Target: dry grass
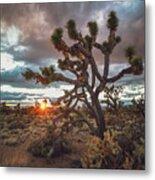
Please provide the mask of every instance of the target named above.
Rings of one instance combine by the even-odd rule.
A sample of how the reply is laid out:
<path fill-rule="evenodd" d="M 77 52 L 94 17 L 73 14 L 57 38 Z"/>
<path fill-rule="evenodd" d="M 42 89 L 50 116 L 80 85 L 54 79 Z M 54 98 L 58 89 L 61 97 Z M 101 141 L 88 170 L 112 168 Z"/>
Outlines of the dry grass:
<path fill-rule="evenodd" d="M 77 167 L 81 167 L 80 160 L 81 156 L 87 151 L 85 145 L 87 141 L 91 136 L 88 131 L 79 132 L 79 128 L 76 128 L 67 134 L 66 133 L 65 137 L 70 144 L 71 152 L 66 154 L 62 154 L 58 156 L 51 158 L 46 158 L 36 157 L 31 154 L 28 150 L 31 144 L 46 137 L 48 132 L 48 128 L 52 125 L 52 114 L 37 115 L 25 114 L 18 116 L 13 113 L 8 115 L 4 114 L 0 114 L 0 166 L 14 166 L 45 167 L 55 167 L 64 168 Z M 144 156 L 144 143 L 142 143 L 144 140 L 144 129 L 145 131 L 144 122 L 144 118 L 139 113 L 135 112 L 130 112 L 125 109 L 120 111 L 117 115 L 107 111 L 105 113 L 107 128 L 111 131 L 113 138 L 122 135 L 131 141 L 135 148 L 133 152 L 138 158 L 138 155 Z M 141 160 L 136 167 L 131 163 L 126 165 L 127 169 L 133 168 L 138 169 L 144 169 L 144 164 L 141 165 Z M 131 160 L 135 157 L 132 155 Z"/>

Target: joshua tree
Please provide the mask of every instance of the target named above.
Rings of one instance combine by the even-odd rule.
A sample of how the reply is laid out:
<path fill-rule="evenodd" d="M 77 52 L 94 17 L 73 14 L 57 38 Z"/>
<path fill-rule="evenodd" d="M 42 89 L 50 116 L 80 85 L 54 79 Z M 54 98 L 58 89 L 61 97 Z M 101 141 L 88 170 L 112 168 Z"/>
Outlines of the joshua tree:
<path fill-rule="evenodd" d="M 75 76 L 71 78 L 67 77 L 61 73 L 56 72 L 53 66 L 41 68 L 39 74 L 38 72 L 34 72 L 30 69 L 27 69 L 25 73 L 23 73 L 24 77 L 28 80 L 32 79 L 45 85 L 47 85 L 51 83 L 61 81 L 73 85 L 73 89 L 66 91 L 65 92 L 64 96 L 58 99 L 59 102 L 62 101 L 66 103 L 66 107 L 58 117 L 60 117 L 55 120 L 61 119 L 65 116 L 71 120 L 71 124 L 75 124 L 75 123 L 80 121 L 86 123 L 91 130 L 102 139 L 104 138 L 103 132 L 105 131 L 105 125 L 104 112 L 99 101 L 99 95 L 105 88 L 108 83 L 113 83 L 120 79 L 126 74 L 133 74 L 137 75 L 142 73 L 143 68 L 142 63 L 142 59 L 136 55 L 135 51 L 130 52 L 132 48 L 130 47 L 126 50 L 126 54 L 129 63 L 129 67 L 122 70 L 116 75 L 112 77 L 109 77 L 109 73 L 110 55 L 112 54 L 113 50 L 118 43 L 120 43 L 121 39 L 116 33 L 119 21 L 114 11 L 109 13 L 107 24 L 107 28 L 109 29 L 109 33 L 108 38 L 101 43 L 97 42 L 98 26 L 96 22 L 88 22 L 87 26 L 89 31 L 88 35 L 84 36 L 77 29 L 76 24 L 74 20 L 68 20 L 66 27 L 69 37 L 73 42 L 72 46 L 67 45 L 67 44 L 63 37 L 63 28 L 56 28 L 51 36 L 51 40 L 54 46 L 57 50 L 63 54 L 64 58 L 58 60 L 58 67 L 63 71 L 69 71 Z M 95 49 L 101 52 L 103 56 L 103 61 L 104 67 L 102 73 L 99 73 L 97 62 L 94 58 L 93 52 Z M 94 128 L 90 122 L 86 114 L 82 113 L 77 107 L 79 103 L 83 103 L 87 108 L 88 114 L 95 120 L 97 129 Z M 77 119 L 73 119 L 76 117 L 71 115 L 76 114 Z"/>

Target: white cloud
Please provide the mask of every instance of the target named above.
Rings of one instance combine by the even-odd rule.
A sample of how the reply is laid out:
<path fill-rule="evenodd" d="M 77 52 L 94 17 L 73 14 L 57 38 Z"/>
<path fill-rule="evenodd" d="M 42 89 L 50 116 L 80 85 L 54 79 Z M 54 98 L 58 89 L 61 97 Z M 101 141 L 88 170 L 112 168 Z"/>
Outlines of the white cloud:
<path fill-rule="evenodd" d="M 25 63 L 24 62 L 20 62 L 14 61 L 13 56 L 11 54 L 5 53 L 0 53 L 1 61 L 1 70 L 2 72 L 7 71 L 9 71 L 14 69 L 19 66 L 24 66 Z"/>
<path fill-rule="evenodd" d="M 9 85 L 3 85 L 2 84 L 1 89 L 3 92 L 8 92 L 12 93 L 10 92 L 21 93 L 26 93 L 31 95 L 32 94 L 43 94 L 43 97 L 57 98 L 61 96 L 63 96 L 64 92 L 63 93 L 63 89 L 67 90 L 72 89 L 72 86 L 68 85 L 63 85 L 59 88 L 54 87 L 38 88 L 40 89 L 36 88 L 31 89 L 23 88 L 13 87 Z"/>
<path fill-rule="evenodd" d="M 11 26 L 7 29 L 6 34 L 6 40 L 9 44 L 10 46 L 17 45 L 21 36 L 22 36 L 22 32 L 13 25 L 14 26 Z"/>
<path fill-rule="evenodd" d="M 28 47 L 20 45 L 16 46 L 14 48 L 15 53 L 16 52 L 20 52 L 30 49 Z"/>

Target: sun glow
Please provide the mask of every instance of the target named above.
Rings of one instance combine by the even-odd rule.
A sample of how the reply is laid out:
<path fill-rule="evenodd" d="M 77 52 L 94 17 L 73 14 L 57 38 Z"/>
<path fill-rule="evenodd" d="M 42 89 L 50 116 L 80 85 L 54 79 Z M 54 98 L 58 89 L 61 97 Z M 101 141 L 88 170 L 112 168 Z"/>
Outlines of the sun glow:
<path fill-rule="evenodd" d="M 42 102 L 40 105 L 40 108 L 43 110 L 47 109 L 46 108 L 46 103 Z"/>

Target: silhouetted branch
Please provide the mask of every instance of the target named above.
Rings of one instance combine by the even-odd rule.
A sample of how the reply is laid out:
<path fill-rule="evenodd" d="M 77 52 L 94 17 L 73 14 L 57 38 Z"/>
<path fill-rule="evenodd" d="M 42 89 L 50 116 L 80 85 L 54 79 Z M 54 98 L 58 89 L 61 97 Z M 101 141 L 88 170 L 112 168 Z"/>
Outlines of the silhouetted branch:
<path fill-rule="evenodd" d="M 132 67 L 131 66 L 127 68 L 122 70 L 122 71 L 115 76 L 112 77 L 107 79 L 108 84 L 109 83 L 113 83 L 121 78 L 126 74 L 131 74 L 132 72 Z"/>

